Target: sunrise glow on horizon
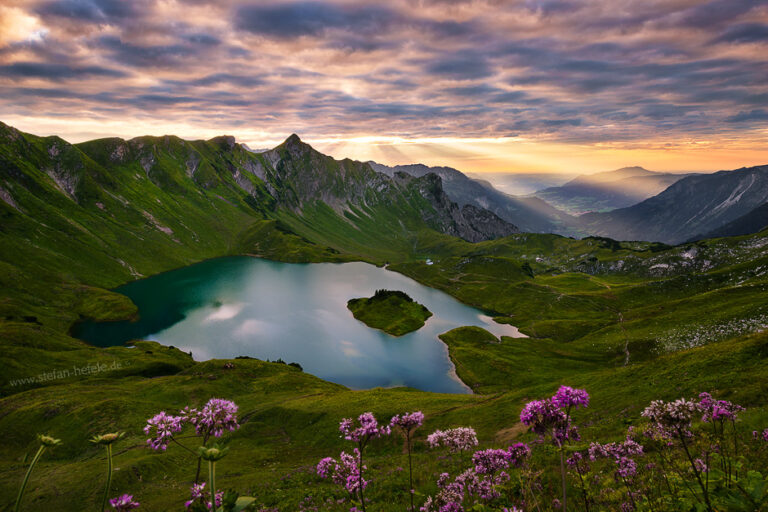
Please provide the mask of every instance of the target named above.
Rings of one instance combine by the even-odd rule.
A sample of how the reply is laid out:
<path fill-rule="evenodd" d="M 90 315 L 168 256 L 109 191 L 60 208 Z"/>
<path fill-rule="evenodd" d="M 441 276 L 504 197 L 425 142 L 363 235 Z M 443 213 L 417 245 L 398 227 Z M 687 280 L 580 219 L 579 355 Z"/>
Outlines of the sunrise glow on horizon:
<path fill-rule="evenodd" d="M 0 5 L 0 121 L 29 133 L 60 136 L 73 143 L 108 136 L 177 135 L 190 140 L 229 134 L 253 148 L 271 148 L 292 133 L 331 156 L 396 164 L 419 163 L 451 166 L 467 172 L 598 172 L 636 164 L 657 171 L 713 171 L 768 163 L 768 5 L 751 0 L 597 1 L 522 0 L 509 2 L 445 0 L 370 2 L 334 0 L 249 2 L 240 0 L 217 2 L 170 0 L 11 0 Z"/>

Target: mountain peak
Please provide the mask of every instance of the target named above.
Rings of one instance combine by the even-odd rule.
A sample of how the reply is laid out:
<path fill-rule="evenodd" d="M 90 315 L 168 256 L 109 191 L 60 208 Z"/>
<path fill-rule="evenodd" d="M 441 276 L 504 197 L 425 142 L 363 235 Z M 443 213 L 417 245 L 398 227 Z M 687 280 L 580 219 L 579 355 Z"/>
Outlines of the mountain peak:
<path fill-rule="evenodd" d="M 280 146 L 284 147 L 292 153 L 302 153 L 305 151 L 312 149 L 310 145 L 302 141 L 298 135 L 293 132 Z"/>
<path fill-rule="evenodd" d="M 221 146 L 231 150 L 235 147 L 236 143 L 235 137 L 230 135 L 221 135 L 210 139 L 210 142 Z"/>
<path fill-rule="evenodd" d="M 635 171 L 633 172 L 650 173 L 655 173 L 655 171 L 651 171 L 641 166 L 626 166 L 621 168 L 608 172 L 630 172 Z"/>

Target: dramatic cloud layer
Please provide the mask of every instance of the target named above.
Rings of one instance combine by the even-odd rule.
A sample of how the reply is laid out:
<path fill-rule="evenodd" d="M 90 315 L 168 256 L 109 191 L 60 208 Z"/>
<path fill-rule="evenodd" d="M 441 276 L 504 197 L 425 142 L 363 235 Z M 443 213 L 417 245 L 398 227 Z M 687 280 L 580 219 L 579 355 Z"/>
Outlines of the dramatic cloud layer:
<path fill-rule="evenodd" d="M 561 164 L 555 155 L 569 147 L 579 154 L 619 155 L 633 151 L 658 152 L 651 160 L 665 167 L 661 154 L 671 155 L 667 168 L 687 168 L 768 161 L 768 3 L 754 0 L 393 0 L 389 1 L 191 0 L 6 0 L 0 8 L 0 119 L 31 131 L 54 131 L 75 141 L 97 136 L 172 132 L 191 137 L 227 132 L 257 147 L 275 143 L 293 131 L 329 150 L 398 163 L 416 159 L 460 165 L 468 170 L 540 168 L 554 170 Z M 553 155 L 548 165 L 531 161 L 546 149 Z M 502 158 L 504 152 L 520 152 L 522 159 Z M 612 165 L 612 157 L 594 160 Z"/>

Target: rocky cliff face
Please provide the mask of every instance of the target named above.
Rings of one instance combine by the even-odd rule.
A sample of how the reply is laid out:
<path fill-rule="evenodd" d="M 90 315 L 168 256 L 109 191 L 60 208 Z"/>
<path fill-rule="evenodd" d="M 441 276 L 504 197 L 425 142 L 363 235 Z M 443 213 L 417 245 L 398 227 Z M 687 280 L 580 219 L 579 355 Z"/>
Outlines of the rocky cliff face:
<path fill-rule="evenodd" d="M 345 159 L 338 161 L 317 151 L 300 140 L 297 135 L 292 135 L 280 146 L 263 154 L 274 170 L 274 178 L 285 185 L 277 192 L 279 204 L 301 211 L 304 206 L 319 201 L 326 204 L 340 214 L 353 208 L 362 209 L 375 206 L 384 206 L 394 209 L 402 209 L 404 215 L 417 215 L 430 227 L 438 231 L 473 242 L 497 238 L 518 232 L 517 227 L 486 210 L 475 207 L 463 208 L 451 201 L 443 188 L 442 179 L 435 174 L 426 174 L 418 178 L 402 172 L 397 172 L 390 176 L 377 172 L 367 163 Z"/>
<path fill-rule="evenodd" d="M 489 182 L 470 178 L 458 170 L 448 167 L 431 167 L 421 164 L 402 165 L 391 167 L 373 162 L 369 162 L 373 169 L 380 173 L 393 177 L 400 172 L 416 177 L 434 174 L 442 178 L 442 186 L 449 199 L 460 206 L 469 205 L 492 212 L 500 218 L 516 226 L 522 231 L 537 232 L 551 232 L 563 234 L 573 234 L 576 222 L 571 216 L 551 206 L 537 198 L 515 197 L 495 189 Z"/>
<path fill-rule="evenodd" d="M 490 211 L 467 204 L 462 207 L 451 201 L 442 186 L 442 178 L 434 174 L 426 174 L 421 177 L 417 178 L 403 172 L 396 172 L 393 177 L 395 183 L 402 187 L 415 189 L 422 197 L 426 199 L 431 207 L 431 211 L 424 211 L 424 217 L 425 221 L 439 231 L 474 242 L 498 238 L 519 232 L 517 227 L 505 221 Z"/>

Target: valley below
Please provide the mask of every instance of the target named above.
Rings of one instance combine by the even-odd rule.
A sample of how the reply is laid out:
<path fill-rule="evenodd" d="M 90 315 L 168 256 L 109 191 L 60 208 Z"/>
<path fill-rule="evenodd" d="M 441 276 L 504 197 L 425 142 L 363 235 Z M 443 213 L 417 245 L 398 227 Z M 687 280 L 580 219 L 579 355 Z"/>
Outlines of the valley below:
<path fill-rule="evenodd" d="M 438 474 L 466 461 L 454 456 L 438 458 L 427 448 L 426 437 L 433 430 L 472 425 L 483 448 L 536 440 L 519 419 L 525 402 L 554 393 L 562 383 L 590 391 L 589 408 L 579 411 L 584 450 L 591 440 L 620 439 L 653 399 L 673 400 L 709 391 L 747 407 L 738 424 L 742 431 L 762 430 L 768 422 L 765 398 L 768 379 L 768 231 L 670 245 L 592 236 L 576 239 L 554 233 L 524 232 L 511 219 L 513 207 L 492 210 L 451 200 L 436 174 L 379 173 L 366 163 L 328 158 L 293 136 L 274 149 L 254 154 L 226 136 L 199 142 L 173 138 L 105 139 L 72 145 L 56 137 L 37 137 L 0 124 L 0 267 L 0 362 L 2 370 L 0 413 L 0 507 L 10 505 L 41 433 L 62 439 L 39 464 L 24 501 L 36 510 L 95 510 L 103 491 L 93 484 L 103 472 L 104 451 L 88 439 L 101 432 L 126 432 L 115 453 L 114 488 L 140 496 L 144 510 L 180 510 L 194 476 L 194 457 L 175 446 L 160 454 L 147 448 L 143 426 L 158 412 L 201 406 L 214 396 L 238 402 L 240 428 L 223 438 L 230 452 L 218 465 L 220 482 L 253 496 L 265 510 L 350 509 L 334 505 L 339 491 L 316 475 L 317 461 L 348 446 L 339 436 L 339 420 L 370 411 L 383 418 L 419 409 L 427 418 L 414 437 L 419 499 L 435 493 Z M 378 288 L 402 290 L 435 314 L 418 330 L 396 339 L 356 321 L 346 307 L 347 299 L 369 296 Z M 367 495 L 385 511 L 404 511 L 407 494 L 403 489 L 403 440 L 392 435 L 371 446 L 366 464 L 377 476 Z M 550 470 L 551 447 L 542 446 L 543 467 Z M 265 359 L 299 363 L 304 370 Z"/>

